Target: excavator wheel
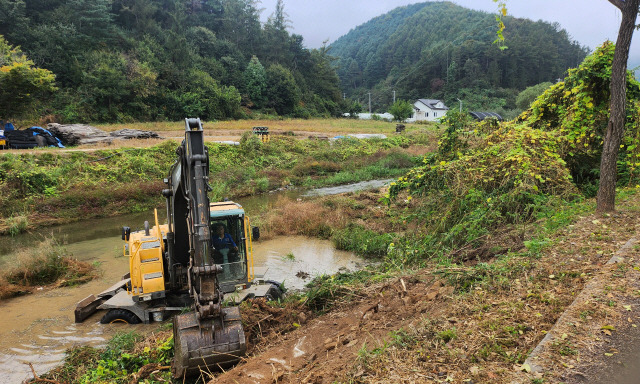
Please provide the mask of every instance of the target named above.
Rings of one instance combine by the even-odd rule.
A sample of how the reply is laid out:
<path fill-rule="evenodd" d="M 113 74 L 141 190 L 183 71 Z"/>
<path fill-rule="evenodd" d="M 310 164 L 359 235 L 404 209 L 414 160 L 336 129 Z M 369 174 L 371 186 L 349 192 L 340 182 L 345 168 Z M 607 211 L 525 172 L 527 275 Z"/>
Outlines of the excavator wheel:
<path fill-rule="evenodd" d="M 102 318 L 100 321 L 102 324 L 125 323 L 132 324 L 136 324 L 140 323 L 140 319 L 133 313 L 127 310 L 121 309 L 110 309 Z"/>
<path fill-rule="evenodd" d="M 278 285 L 274 284 L 272 284 L 272 285 L 267 292 L 265 296 L 266 300 L 271 301 L 276 301 L 283 298 L 283 292 Z"/>
<path fill-rule="evenodd" d="M 216 318 L 198 321 L 195 312 L 191 312 L 175 316 L 173 324 L 174 340 L 174 357 L 172 365 L 172 373 L 175 379 L 197 374 L 203 371 L 218 371 L 231 366 L 239 362 L 246 352 L 246 342 L 238 307 L 222 308 L 220 317 Z"/>

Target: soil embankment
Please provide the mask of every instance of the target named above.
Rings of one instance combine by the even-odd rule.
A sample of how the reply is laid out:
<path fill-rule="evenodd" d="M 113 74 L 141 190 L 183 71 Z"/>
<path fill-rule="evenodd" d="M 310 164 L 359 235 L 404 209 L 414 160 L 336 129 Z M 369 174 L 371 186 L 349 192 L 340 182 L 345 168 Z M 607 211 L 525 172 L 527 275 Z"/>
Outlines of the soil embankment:
<path fill-rule="evenodd" d="M 560 230 L 539 253 L 537 258 L 506 261 L 503 257 L 487 261 L 487 275 L 476 279 L 469 289 L 462 289 L 463 279 L 469 279 L 473 269 L 462 265 L 445 268 L 436 266 L 356 289 L 335 298 L 339 303 L 336 309 L 305 324 L 289 333 L 272 334 L 268 344 L 244 363 L 216 378 L 212 383 L 323 383 L 355 381 L 364 383 L 467 382 L 510 383 L 520 381 L 524 360 L 570 305 L 588 282 L 604 273 L 609 276 L 589 300 L 581 303 L 574 323 L 551 344 L 550 358 L 539 374 L 528 374 L 524 381 L 557 382 L 572 378 L 576 384 L 599 378 L 593 369 L 584 371 L 584 367 L 599 366 L 604 372 L 621 371 L 613 367 L 632 363 L 615 343 L 633 333 L 640 309 L 634 304 L 637 287 L 631 283 L 640 264 L 637 247 L 631 249 L 622 262 L 614 267 L 605 268 L 606 261 L 637 232 L 638 212 L 638 197 L 632 196 L 615 216 L 586 215 Z M 621 374 L 631 378 L 632 370 Z"/>

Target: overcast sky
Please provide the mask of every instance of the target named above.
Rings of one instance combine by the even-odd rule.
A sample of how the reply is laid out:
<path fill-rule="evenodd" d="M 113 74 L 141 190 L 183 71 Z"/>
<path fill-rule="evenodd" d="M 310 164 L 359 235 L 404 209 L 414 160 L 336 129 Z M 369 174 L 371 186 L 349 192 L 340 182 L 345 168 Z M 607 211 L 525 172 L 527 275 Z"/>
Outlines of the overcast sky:
<path fill-rule="evenodd" d="M 324 41 L 332 42 L 352 29 L 375 17 L 383 14 L 397 7 L 425 1 L 397 0 L 284 0 L 284 8 L 291 22 L 290 32 L 302 35 L 308 48 L 319 48 Z M 507 0 L 508 13 L 512 16 L 559 23 L 575 41 L 592 49 L 608 39 L 615 42 L 621 17 L 619 10 L 606 0 Z M 464 7 L 495 13 L 498 6 L 491 0 L 454 0 L 453 2 Z M 630 69 L 640 65 L 640 36 L 637 32 L 632 43 L 629 65 Z M 261 0 L 263 22 L 272 14 L 275 8 L 276 0 Z"/>

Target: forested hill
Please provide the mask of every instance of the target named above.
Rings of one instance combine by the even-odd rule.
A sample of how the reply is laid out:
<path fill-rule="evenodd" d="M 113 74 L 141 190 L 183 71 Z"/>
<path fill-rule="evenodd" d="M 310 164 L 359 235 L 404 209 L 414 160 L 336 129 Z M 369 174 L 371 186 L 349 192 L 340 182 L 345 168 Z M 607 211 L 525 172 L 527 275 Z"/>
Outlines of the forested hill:
<path fill-rule="evenodd" d="M 507 50 L 502 50 L 495 44 L 497 24 L 494 15 L 461 7 L 449 2 L 426 2 L 398 8 L 357 27 L 331 44 L 330 54 L 339 58 L 337 66 L 343 89 L 356 99 L 367 100 L 367 93 L 371 91 L 374 109 L 382 110 L 391 103 L 393 89 L 401 99 L 432 98 L 444 99 L 450 105 L 456 105 L 458 97 L 475 109 L 512 109 L 517 93 L 527 87 L 543 82 L 553 82 L 562 76 L 568 68 L 577 66 L 589 51 L 570 38 L 559 25 L 508 17 L 504 19 Z"/>
<path fill-rule="evenodd" d="M 290 35 L 283 2 L 279 1 L 275 10 L 264 10 L 273 16 L 262 26 L 256 0 L 0 0 L 0 67 L 3 53 L 7 59 L 21 57 L 11 47 L 18 47 L 37 66 L 55 73 L 57 90 L 34 110 L 26 111 L 32 114 L 51 114 L 64 121 L 112 121 L 181 119 L 187 116 L 198 116 L 204 119 L 234 118 L 256 111 L 303 117 L 311 115 L 334 115 L 340 112 L 339 104 L 342 100 L 338 78 L 325 50 L 306 50 L 301 35 Z M 2 110 L 0 119 L 15 118 L 26 112 Z"/>

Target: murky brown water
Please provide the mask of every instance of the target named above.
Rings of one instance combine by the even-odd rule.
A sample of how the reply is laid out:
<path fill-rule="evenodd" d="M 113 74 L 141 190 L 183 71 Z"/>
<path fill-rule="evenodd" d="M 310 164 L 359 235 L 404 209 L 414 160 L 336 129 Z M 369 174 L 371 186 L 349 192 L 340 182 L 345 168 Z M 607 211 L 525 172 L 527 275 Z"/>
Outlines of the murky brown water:
<path fill-rule="evenodd" d="M 144 220 L 152 218 L 152 214 L 139 214 L 124 217 L 99 220 L 46 229 L 39 233 L 3 239 L 12 245 L 0 249 L 0 267 L 14 259 L 11 251 L 23 246 L 29 246 L 46 234 L 53 233 L 56 238 L 65 238 L 67 251 L 80 260 L 100 263 L 102 276 L 85 285 L 38 292 L 34 294 L 0 302 L 0 384 L 19 383 L 32 376 L 28 363 L 32 363 L 37 373 L 43 373 L 62 362 L 66 348 L 78 345 L 102 346 L 118 331 L 134 331 L 144 334 L 157 328 L 149 325 L 103 325 L 98 322 L 103 313 L 98 313 L 80 324 L 75 325 L 73 311 L 77 302 L 90 294 L 96 294 L 118 281 L 128 270 L 127 260 L 121 256 L 122 243 L 119 233 L 121 225 L 130 225 L 134 228 L 141 227 Z M 287 288 L 301 288 L 315 275 L 323 273 L 334 273 L 343 268 L 352 270 L 360 268 L 361 260 L 350 253 L 335 250 L 330 242 L 302 237 L 287 237 L 254 243 L 256 273 L 266 271 L 265 278 L 284 282 Z M 310 277 L 305 279 L 295 276 L 300 272 L 308 273 Z M 267 203 L 259 201 L 250 203 L 260 204 Z"/>
<path fill-rule="evenodd" d="M 332 274 L 342 270 L 355 270 L 363 268 L 363 262 L 352 253 L 336 250 L 330 241 L 314 239 L 298 236 L 282 237 L 257 243 L 254 247 L 254 255 L 256 274 L 264 272 L 264 278 L 282 282 L 287 289 L 301 289 L 315 276 L 323 274 Z M 308 277 L 300 277 L 308 274 Z"/>
<path fill-rule="evenodd" d="M 0 374 L 0 383 L 19 383 L 26 378 L 32 376 L 27 363 L 32 363 L 37 373 L 44 373 L 62 361 L 66 349 L 75 345 L 86 345 L 99 346 L 104 345 L 115 332 L 122 330 L 134 330 L 141 333 L 152 330 L 148 326 L 106 326 L 99 324 L 100 314 L 95 315 L 80 324 L 75 324 L 73 311 L 77 302 L 92 293 L 98 293 L 120 279 L 128 271 L 128 266 L 123 257 L 116 258 L 116 249 L 122 244 L 118 236 L 77 242 L 66 246 L 67 250 L 79 259 L 101 263 L 102 276 L 80 287 L 68 287 L 47 291 L 38 292 L 34 294 L 9 300 L 0 301 Z M 12 256 L 7 254 L 3 258 Z"/>

